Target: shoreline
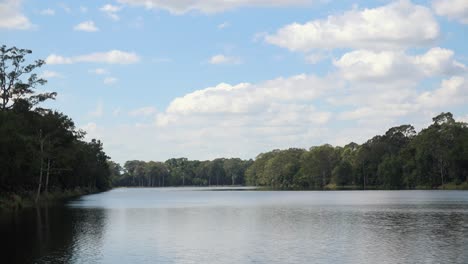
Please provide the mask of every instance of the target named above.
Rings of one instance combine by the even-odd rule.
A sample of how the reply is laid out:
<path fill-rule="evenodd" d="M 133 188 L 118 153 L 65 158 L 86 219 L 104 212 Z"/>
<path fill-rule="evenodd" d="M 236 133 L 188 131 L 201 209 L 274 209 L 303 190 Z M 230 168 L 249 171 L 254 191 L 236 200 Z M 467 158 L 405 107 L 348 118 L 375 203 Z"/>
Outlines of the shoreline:
<path fill-rule="evenodd" d="M 24 192 L 14 192 L 4 193 L 0 194 L 0 213 L 3 212 L 14 211 L 23 209 L 28 208 L 39 207 L 54 204 L 61 203 L 67 200 L 71 199 L 85 195 L 93 194 L 103 192 L 103 191 L 94 188 L 74 188 L 76 189 L 49 192 L 46 194 L 41 194 L 38 203 L 35 202 L 35 192 L 30 191 Z"/>
<path fill-rule="evenodd" d="M 114 189 L 125 188 L 148 188 L 150 187 L 120 186 L 116 186 L 107 190 L 99 190 L 95 188 L 77 188 L 70 190 L 56 191 L 50 192 L 47 194 L 42 194 L 38 202 L 34 202 L 35 192 L 30 191 L 28 192 L 13 192 L 0 194 L 0 213 L 2 212 L 15 211 L 27 208 L 40 207 L 46 205 L 61 203 L 67 200 L 86 195 L 100 193 Z M 449 183 L 433 188 L 429 186 L 417 186 L 411 189 L 406 188 L 394 189 L 379 188 L 374 186 L 369 186 L 365 189 L 360 186 L 356 186 L 352 185 L 348 186 L 342 186 L 328 185 L 321 189 L 293 189 L 295 188 L 285 189 L 273 188 L 266 186 L 190 186 L 177 186 L 155 187 L 154 188 L 199 188 L 209 190 L 209 188 L 225 188 L 229 189 L 232 187 L 233 189 L 240 188 L 244 191 L 399 191 L 422 190 L 449 190 L 468 191 L 468 181 L 460 184 Z"/>

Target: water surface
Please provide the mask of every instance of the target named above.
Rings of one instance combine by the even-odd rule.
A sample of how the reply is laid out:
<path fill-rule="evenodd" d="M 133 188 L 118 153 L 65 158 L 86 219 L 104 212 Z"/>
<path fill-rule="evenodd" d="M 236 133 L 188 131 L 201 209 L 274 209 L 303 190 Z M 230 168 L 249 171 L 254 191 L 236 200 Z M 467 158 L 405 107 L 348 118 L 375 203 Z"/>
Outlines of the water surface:
<path fill-rule="evenodd" d="M 2 234 L 2 244 L 8 243 L 5 251 L 12 262 L 55 263 L 287 263 L 468 263 L 468 192 L 458 191 L 365 191 L 307 192 L 235 190 L 224 189 L 170 188 L 122 188 L 103 193 L 86 196 L 68 203 L 64 206 L 29 210 L 16 215 L 1 218 Z"/>

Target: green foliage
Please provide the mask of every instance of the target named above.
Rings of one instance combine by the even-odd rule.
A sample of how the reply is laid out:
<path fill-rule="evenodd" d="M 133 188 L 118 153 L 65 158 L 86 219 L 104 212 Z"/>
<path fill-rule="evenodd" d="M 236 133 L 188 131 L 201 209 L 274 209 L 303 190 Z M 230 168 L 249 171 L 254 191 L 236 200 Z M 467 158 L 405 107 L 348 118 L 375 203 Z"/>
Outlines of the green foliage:
<path fill-rule="evenodd" d="M 0 98 L 0 191 L 7 193 L 24 193 L 35 191 L 38 199 L 41 193 L 51 190 L 66 190 L 78 188 L 98 189 L 103 190 L 110 188 L 110 173 L 108 159 L 103 150 L 102 142 L 94 140 L 87 142 L 82 141 L 84 133 L 76 129 L 73 121 L 67 116 L 62 113 L 38 107 L 39 103 L 55 97 L 56 93 L 47 93 L 37 94 L 34 90 L 37 85 L 44 85 L 46 81 L 37 77 L 33 71 L 45 63 L 41 60 L 25 66 L 25 56 L 31 53 L 29 50 L 0 46 Z"/>
<path fill-rule="evenodd" d="M 35 69 L 41 67 L 45 62 L 42 60 L 36 60 L 33 64 L 24 65 L 26 61 L 26 55 L 31 54 L 31 51 L 26 49 L 21 49 L 14 47 L 8 48 L 4 45 L 0 47 L 0 95 L 1 99 L 0 106 L 1 110 L 11 109 L 15 107 L 15 105 L 21 105 L 21 108 L 30 108 L 46 100 L 55 98 L 56 93 L 42 93 L 36 94 L 34 90 L 37 85 L 44 85 L 47 81 L 38 77 L 36 73 L 32 73 Z"/>
<path fill-rule="evenodd" d="M 455 121 L 451 113 L 443 113 L 433 118 L 434 123 L 418 134 L 412 125 L 403 125 L 391 128 L 383 135 L 376 136 L 361 145 L 351 143 L 342 148 L 325 145 L 310 148 L 307 152 L 303 149 L 299 157 L 289 150 L 276 150 L 258 155 L 253 163 L 246 171 L 246 184 L 264 186 L 275 189 L 390 189 L 438 188 L 442 187 L 456 189 L 449 182 L 462 189 L 468 183 L 468 128 L 467 124 Z"/>
<path fill-rule="evenodd" d="M 334 168 L 332 172 L 332 182 L 337 185 L 339 186 L 343 186 L 350 183 L 352 178 L 353 173 L 353 169 L 351 164 L 350 162 L 345 160 L 341 160 Z"/>
<path fill-rule="evenodd" d="M 273 189 L 297 189 L 301 190 L 312 189 L 332 190 L 341 189 L 369 189 L 464 188 L 468 183 L 468 126 L 464 123 L 456 122 L 450 113 L 443 113 L 433 119 L 434 123 L 418 134 L 412 125 L 403 125 L 390 128 L 384 135 L 377 135 L 360 146 L 353 142 L 343 147 L 334 147 L 328 144 L 312 147 L 308 150 L 293 148 L 285 150 L 275 150 L 259 154 L 254 161 L 237 159 L 217 159 L 210 161 L 192 161 L 185 158 L 170 159 L 164 162 L 127 161 L 122 169 L 112 169 L 114 186 L 176 186 L 193 185 L 197 186 L 218 185 L 240 185 L 261 186 Z M 120 168 L 117 163 L 110 167 Z"/>
<path fill-rule="evenodd" d="M 251 165 L 253 161 L 245 161 L 237 158 L 229 159 L 216 159 L 212 161 L 207 161 L 189 160 L 186 158 L 173 158 L 163 162 L 148 161 L 148 162 L 135 160 L 126 162 L 122 170 L 118 173 L 113 174 L 112 181 L 114 186 L 129 186 L 152 187 L 177 186 L 187 186 L 191 185 L 198 186 L 223 185 L 244 185 L 245 171 Z"/>

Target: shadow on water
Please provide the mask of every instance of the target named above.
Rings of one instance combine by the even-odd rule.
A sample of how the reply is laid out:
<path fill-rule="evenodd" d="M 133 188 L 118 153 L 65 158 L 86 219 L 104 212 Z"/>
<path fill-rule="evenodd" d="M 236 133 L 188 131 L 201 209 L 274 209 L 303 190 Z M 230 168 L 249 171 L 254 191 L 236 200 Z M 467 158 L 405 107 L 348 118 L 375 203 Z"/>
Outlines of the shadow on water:
<path fill-rule="evenodd" d="M 67 263 L 74 262 L 73 256 L 76 251 L 81 249 L 83 241 L 90 243 L 86 246 L 99 250 L 99 246 L 93 247 L 93 244 L 99 243 L 102 238 L 104 215 L 103 210 L 94 210 L 86 209 L 74 210 L 61 206 L 42 207 L 25 209 L 18 212 L 13 212 L 0 214 L 0 224 L 2 251 L 2 263 Z M 95 252 L 90 251 L 89 254 L 100 255 Z M 88 236 L 84 241 L 80 236 Z"/>

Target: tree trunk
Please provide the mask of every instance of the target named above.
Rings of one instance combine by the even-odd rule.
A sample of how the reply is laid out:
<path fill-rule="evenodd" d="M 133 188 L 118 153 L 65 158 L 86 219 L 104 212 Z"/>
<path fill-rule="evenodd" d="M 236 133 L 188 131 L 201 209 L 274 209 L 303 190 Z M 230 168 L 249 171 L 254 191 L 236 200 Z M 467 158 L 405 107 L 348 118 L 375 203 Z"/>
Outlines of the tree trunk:
<path fill-rule="evenodd" d="M 39 131 L 40 145 L 40 173 L 38 187 L 36 196 L 35 201 L 35 203 L 37 203 L 39 199 L 41 189 L 42 185 L 43 169 L 43 148 L 44 142 L 42 138 L 42 130 Z"/>
<path fill-rule="evenodd" d="M 48 159 L 47 167 L 46 180 L 45 187 L 45 191 L 44 191 L 46 194 L 47 196 L 48 192 L 49 177 L 50 171 L 50 159 Z"/>
<path fill-rule="evenodd" d="M 326 183 L 325 178 L 325 171 L 322 171 L 322 185 L 321 183 L 322 187 L 322 190 L 324 188 L 326 184 L 324 183 Z"/>
<path fill-rule="evenodd" d="M 440 172 L 442 186 L 444 183 L 444 179 L 443 166 L 443 162 L 438 163 L 441 165 L 439 165 L 440 167 Z"/>

